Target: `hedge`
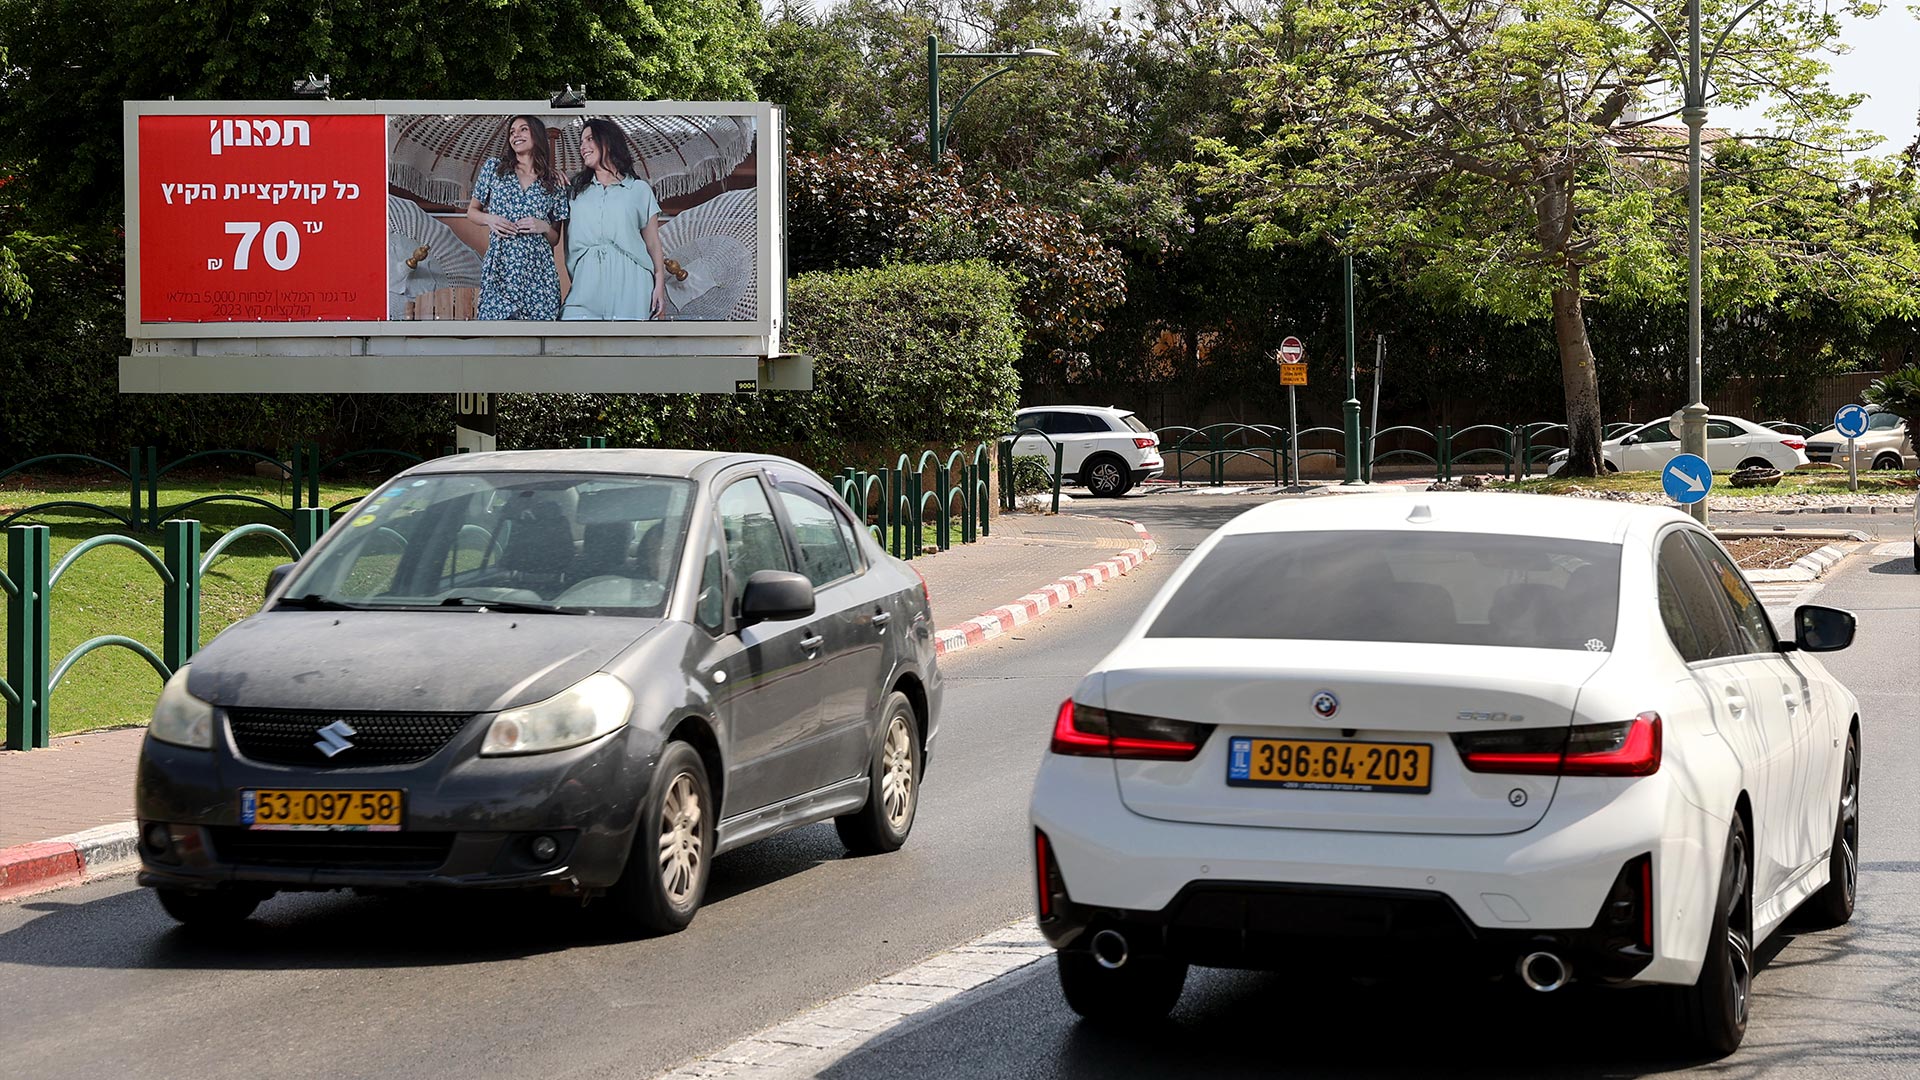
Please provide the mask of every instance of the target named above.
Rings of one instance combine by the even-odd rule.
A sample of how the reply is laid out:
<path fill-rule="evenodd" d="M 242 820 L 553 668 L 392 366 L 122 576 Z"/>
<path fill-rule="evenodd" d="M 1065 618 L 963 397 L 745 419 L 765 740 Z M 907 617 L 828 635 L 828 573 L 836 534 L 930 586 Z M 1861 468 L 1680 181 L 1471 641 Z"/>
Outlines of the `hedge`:
<path fill-rule="evenodd" d="M 755 396 L 695 395 L 504 395 L 499 407 L 502 448 L 569 445 L 581 434 L 607 435 L 610 445 L 772 451 L 830 470 L 925 445 L 955 446 L 984 441 L 1010 429 L 1019 387 L 1016 366 L 1022 340 L 1014 290 L 1007 276 L 980 261 L 940 264 L 896 264 L 878 268 L 804 274 L 789 280 L 786 348 L 815 356 L 813 392 L 764 392 Z"/>

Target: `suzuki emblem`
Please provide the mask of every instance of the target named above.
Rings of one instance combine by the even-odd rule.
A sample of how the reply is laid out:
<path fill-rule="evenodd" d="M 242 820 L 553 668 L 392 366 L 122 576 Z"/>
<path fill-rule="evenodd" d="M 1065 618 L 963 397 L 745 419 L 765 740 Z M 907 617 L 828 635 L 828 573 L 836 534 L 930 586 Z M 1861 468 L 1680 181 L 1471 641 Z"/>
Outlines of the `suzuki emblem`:
<path fill-rule="evenodd" d="M 343 720 L 338 720 L 316 731 L 320 739 L 312 745 L 329 759 L 353 745 L 350 738 L 358 733 Z"/>

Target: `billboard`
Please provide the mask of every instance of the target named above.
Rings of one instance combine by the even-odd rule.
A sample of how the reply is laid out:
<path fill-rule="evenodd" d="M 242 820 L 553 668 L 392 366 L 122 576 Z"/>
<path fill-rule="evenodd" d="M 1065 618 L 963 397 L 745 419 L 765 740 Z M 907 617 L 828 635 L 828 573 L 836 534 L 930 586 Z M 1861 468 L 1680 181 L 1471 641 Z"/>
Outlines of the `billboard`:
<path fill-rule="evenodd" d="M 270 355 L 406 352 L 406 340 L 533 338 L 558 343 L 544 353 L 618 355 L 620 338 L 648 342 L 632 352 L 652 357 L 714 351 L 777 354 L 783 276 L 780 185 L 784 149 L 775 107 L 758 103 L 613 102 L 555 111 L 544 102 L 128 102 L 128 332 L 135 356 L 182 354 L 158 343 L 242 338 L 267 342 Z M 300 346 L 301 339 L 357 339 L 364 347 Z M 446 354 L 444 341 L 421 352 Z"/>

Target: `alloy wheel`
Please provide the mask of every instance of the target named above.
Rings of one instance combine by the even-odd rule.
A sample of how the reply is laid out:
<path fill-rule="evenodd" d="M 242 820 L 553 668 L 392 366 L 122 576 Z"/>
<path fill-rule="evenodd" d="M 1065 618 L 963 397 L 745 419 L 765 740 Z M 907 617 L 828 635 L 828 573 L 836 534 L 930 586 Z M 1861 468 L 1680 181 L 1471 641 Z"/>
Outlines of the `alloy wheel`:
<path fill-rule="evenodd" d="M 1093 467 L 1090 473 L 1090 490 L 1104 494 L 1119 490 L 1121 482 L 1120 468 L 1110 462 L 1103 462 Z"/>
<path fill-rule="evenodd" d="M 1747 1023 L 1753 971 L 1753 961 L 1751 935 L 1752 905 L 1749 893 L 1749 872 L 1744 841 L 1740 839 L 1730 848 L 1729 857 L 1734 860 L 1734 876 L 1726 925 L 1729 989 L 1736 1025 L 1743 1027 Z"/>
<path fill-rule="evenodd" d="M 694 893 L 703 856 L 701 824 L 702 808 L 692 775 L 684 772 L 674 778 L 663 800 L 660 825 L 659 860 L 663 889 L 669 901 L 677 906 L 686 904 Z"/>
<path fill-rule="evenodd" d="M 897 714 L 891 719 L 882 751 L 881 795 L 883 809 L 890 827 L 897 831 L 903 828 L 911 816 L 915 791 L 911 733 L 908 728 L 909 719 Z"/>
<path fill-rule="evenodd" d="M 1839 838 L 1843 863 L 1842 883 L 1849 905 L 1855 899 L 1857 887 L 1859 828 L 1859 763 L 1857 751 L 1850 739 L 1840 810 L 1841 829 Z"/>

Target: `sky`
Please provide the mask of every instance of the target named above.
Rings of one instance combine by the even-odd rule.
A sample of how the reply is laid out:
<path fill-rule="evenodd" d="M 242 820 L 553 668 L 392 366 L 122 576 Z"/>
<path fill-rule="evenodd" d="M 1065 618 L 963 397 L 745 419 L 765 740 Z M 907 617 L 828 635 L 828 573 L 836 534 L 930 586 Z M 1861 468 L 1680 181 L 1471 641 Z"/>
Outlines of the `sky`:
<path fill-rule="evenodd" d="M 1900 152 L 1914 138 L 1920 113 L 1920 19 L 1907 9 L 1903 0 L 1892 0 L 1875 19 L 1854 19 L 1842 14 L 1842 39 L 1853 48 L 1849 54 L 1827 58 L 1832 69 L 1828 82 L 1836 91 L 1863 93 L 1870 97 L 1854 111 L 1854 128 L 1879 134 L 1885 140 L 1871 152 L 1876 156 Z M 1762 108 L 1750 110 L 1709 109 L 1709 125 L 1740 130 L 1766 126 Z"/>

